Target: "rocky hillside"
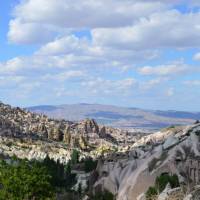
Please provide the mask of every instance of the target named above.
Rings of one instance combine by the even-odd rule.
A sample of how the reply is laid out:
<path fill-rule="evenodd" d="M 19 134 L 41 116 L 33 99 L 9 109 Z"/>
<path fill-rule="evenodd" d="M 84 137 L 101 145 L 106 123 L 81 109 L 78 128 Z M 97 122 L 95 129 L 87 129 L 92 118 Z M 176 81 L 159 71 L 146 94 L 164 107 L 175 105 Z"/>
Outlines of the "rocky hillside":
<path fill-rule="evenodd" d="M 99 149 L 109 149 L 118 148 L 133 144 L 140 136 L 130 134 L 132 133 L 109 127 L 99 126 L 94 120 L 88 119 L 79 122 L 75 122 L 63 120 L 57 120 L 51 119 L 44 115 L 32 113 L 23 109 L 10 107 L 12 106 L 0 103 L 0 151 L 5 154 L 12 155 L 17 155 L 18 157 L 37 158 L 41 159 L 45 157 L 47 153 L 54 157 L 63 161 L 67 161 L 70 150 L 75 148 L 79 149 L 83 153 L 94 154 L 98 154 Z"/>
<path fill-rule="evenodd" d="M 18 108 L 14 108 L 1 102 L 0 107 L 0 155 L 5 157 L 15 155 L 20 158 L 35 159 L 39 160 L 44 159 L 47 155 L 55 160 L 59 160 L 63 163 L 67 163 L 70 157 L 72 149 L 78 149 L 83 157 L 90 156 L 98 159 L 98 164 L 96 170 L 88 178 L 85 182 L 89 182 L 90 189 L 94 192 L 101 190 L 107 190 L 115 195 L 118 200 L 145 200 L 145 194 L 149 187 L 154 185 L 157 177 L 163 174 L 177 175 L 180 186 L 172 188 L 167 184 L 165 189 L 154 197 L 155 200 L 191 200 L 195 196 L 196 199 L 200 199 L 200 186 L 200 154 L 200 124 L 199 122 L 186 126 L 172 126 L 151 134 L 133 133 L 114 128 L 98 125 L 95 120 L 88 119 L 78 122 L 51 119 L 42 114 L 37 114 Z"/>
<path fill-rule="evenodd" d="M 129 151 L 125 154 L 113 155 L 108 159 L 103 159 L 99 161 L 98 168 L 99 177 L 95 184 L 97 190 L 102 187 L 115 194 L 118 200 L 145 200 L 145 193 L 150 186 L 153 186 L 157 177 L 163 174 L 175 174 L 178 176 L 180 187 L 172 189 L 168 186 L 166 188 L 162 193 L 154 197 L 155 200 L 169 200 L 196 199 L 200 199 L 200 191 L 197 186 L 200 182 L 200 123 L 188 126 L 172 127 L 147 136 L 145 136 L 132 145 Z"/>
<path fill-rule="evenodd" d="M 194 122 L 195 120 L 200 119 L 200 113 L 196 112 L 167 111 L 152 110 L 148 110 L 136 108 L 130 108 L 113 106 L 109 105 L 91 104 L 76 104 L 72 105 L 47 106 L 34 106 L 27 109 L 33 112 L 46 114 L 47 116 L 59 119 L 63 119 L 75 121 L 78 120 L 82 120 L 86 118 L 91 118 L 95 119 L 98 123 L 107 125 L 108 126 L 123 128 L 135 128 L 154 129 L 158 129 L 173 125 L 186 125 Z"/>

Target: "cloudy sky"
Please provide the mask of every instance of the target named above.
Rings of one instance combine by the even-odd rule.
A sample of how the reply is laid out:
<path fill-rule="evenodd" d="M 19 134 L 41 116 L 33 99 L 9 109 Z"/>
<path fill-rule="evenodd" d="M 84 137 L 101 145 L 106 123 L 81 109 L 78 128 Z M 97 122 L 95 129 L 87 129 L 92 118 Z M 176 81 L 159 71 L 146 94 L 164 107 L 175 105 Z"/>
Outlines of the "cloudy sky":
<path fill-rule="evenodd" d="M 194 111 L 200 111 L 200 0 L 194 0 L 74 0 L 0 0 L 0 100 L 13 105 L 26 106 L 44 104 L 93 103 L 110 104 L 134 107 L 165 110 L 170 109 Z"/>

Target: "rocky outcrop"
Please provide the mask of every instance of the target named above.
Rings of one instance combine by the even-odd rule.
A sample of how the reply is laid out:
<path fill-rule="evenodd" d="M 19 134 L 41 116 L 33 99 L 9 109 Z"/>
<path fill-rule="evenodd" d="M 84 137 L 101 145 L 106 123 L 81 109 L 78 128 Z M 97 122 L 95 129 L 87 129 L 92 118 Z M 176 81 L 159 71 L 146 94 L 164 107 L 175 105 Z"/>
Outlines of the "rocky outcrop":
<path fill-rule="evenodd" d="M 200 170 L 200 155 L 200 124 L 196 124 L 188 126 L 172 128 L 160 131 L 151 135 L 143 137 L 134 144 L 129 151 L 128 155 L 125 157 L 117 157 L 116 161 L 112 155 L 112 159 L 101 161 L 101 167 L 98 168 L 100 176 L 98 180 L 95 184 L 95 187 L 102 187 L 108 190 L 117 196 L 117 200 L 136 200 L 139 195 L 146 192 L 149 187 L 154 185 L 156 177 L 161 175 L 162 173 L 177 174 L 179 178 L 179 181 L 185 185 L 191 184 L 191 189 L 195 184 L 200 184 L 200 180 L 198 174 Z M 175 190 L 171 190 L 167 193 L 170 199 L 181 195 L 181 192 Z M 116 154 L 124 154 L 119 152 Z"/>
<path fill-rule="evenodd" d="M 33 158 L 42 159 L 48 152 L 39 150 L 37 147 L 40 146 L 52 146 L 55 151 L 56 152 L 52 151 L 52 155 L 55 154 L 55 160 L 60 156 L 60 160 L 66 161 L 68 158 L 68 154 L 66 154 L 66 158 L 62 153 L 57 154 L 59 148 L 63 148 L 68 152 L 75 148 L 79 149 L 83 154 L 85 153 L 90 154 L 91 150 L 95 152 L 90 155 L 94 156 L 98 156 L 103 152 L 109 153 L 113 147 L 117 148 L 122 147 L 126 145 L 123 135 L 128 133 L 127 132 L 109 127 L 99 126 L 94 119 L 86 119 L 82 121 L 78 122 L 74 122 L 63 120 L 58 120 L 49 118 L 45 115 L 32 113 L 24 109 L 16 108 L 0 103 L 0 139 L 2 139 L 0 143 L 0 153 L 4 152 L 9 155 L 16 155 L 19 157 Z M 22 148 L 19 141 L 23 141 L 25 148 Z M 131 141 L 136 139 L 134 135 L 131 137 Z M 12 148 L 7 145 L 12 143 Z M 27 141 L 32 141 L 28 144 L 27 146 Z M 64 146 L 59 146 L 61 144 Z M 99 148 L 101 150 L 96 150 Z"/>
<path fill-rule="evenodd" d="M 47 139 L 60 142 L 64 142 L 72 148 L 75 147 L 79 147 L 85 149 L 90 146 L 90 143 L 98 145 L 101 139 L 109 140 L 110 143 L 115 142 L 116 144 L 116 139 L 111 136 L 106 130 L 105 128 L 100 128 L 97 123 L 93 120 L 87 119 L 83 121 L 79 122 L 72 122 L 64 120 L 58 120 L 50 119 L 44 115 L 35 114 L 19 108 L 12 108 L 11 106 L 0 103 L 0 136 L 21 137 L 25 137 L 32 136 L 39 137 L 42 139 Z"/>

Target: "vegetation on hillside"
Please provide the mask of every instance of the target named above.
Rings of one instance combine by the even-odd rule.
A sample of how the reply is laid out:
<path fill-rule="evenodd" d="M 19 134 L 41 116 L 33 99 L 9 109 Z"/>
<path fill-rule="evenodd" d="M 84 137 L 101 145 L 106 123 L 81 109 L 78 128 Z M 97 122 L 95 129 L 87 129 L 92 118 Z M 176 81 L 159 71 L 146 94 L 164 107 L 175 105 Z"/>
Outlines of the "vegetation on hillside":
<path fill-rule="evenodd" d="M 113 194 L 106 190 L 102 192 L 96 192 L 94 196 L 92 196 L 92 200 L 115 200 L 115 198 Z"/>
<path fill-rule="evenodd" d="M 82 194 L 82 189 L 81 184 L 76 192 L 71 189 L 77 183 L 76 174 L 72 174 L 72 169 L 79 165 L 83 167 L 79 170 L 84 170 L 86 173 L 91 172 L 96 169 L 97 161 L 95 161 L 90 157 L 80 160 L 79 161 L 80 152 L 76 150 L 72 150 L 71 158 L 68 163 L 64 165 L 58 161 L 57 162 L 47 156 L 43 161 L 37 161 L 35 160 L 29 161 L 25 159 L 19 159 L 15 156 L 11 158 L 3 158 L 0 161 L 0 200 L 6 200 L 4 199 L 15 200 L 54 200 L 58 194 L 66 196 L 68 200 L 73 199 L 81 199 L 79 198 Z M 104 200 L 111 199 L 106 191 L 103 196 L 105 196 Z"/>
<path fill-rule="evenodd" d="M 155 197 L 165 189 L 168 183 L 170 184 L 171 188 L 175 188 L 180 186 L 179 183 L 178 176 L 176 175 L 172 175 L 172 176 L 166 173 L 164 173 L 157 177 L 155 181 L 155 185 L 148 188 L 147 192 L 146 193 L 146 198 L 147 200 L 151 200 L 155 199 Z"/>
<path fill-rule="evenodd" d="M 35 162 L 31 164 L 24 160 L 22 161 L 17 162 L 19 163 L 12 164 L 8 164 L 4 161 L 0 161 L 0 182 L 1 186 L 0 193 L 0 199 L 3 200 L 7 199 L 12 200 L 22 200 L 29 199 L 42 200 L 51 199 L 51 200 L 55 199 L 55 190 L 52 184 L 53 178 L 50 173 L 49 173 L 47 168 L 36 162 Z"/>
<path fill-rule="evenodd" d="M 84 162 L 84 171 L 87 173 L 92 171 L 96 169 L 97 165 L 97 161 L 94 161 L 92 158 L 88 157 L 90 158 L 86 158 Z"/>

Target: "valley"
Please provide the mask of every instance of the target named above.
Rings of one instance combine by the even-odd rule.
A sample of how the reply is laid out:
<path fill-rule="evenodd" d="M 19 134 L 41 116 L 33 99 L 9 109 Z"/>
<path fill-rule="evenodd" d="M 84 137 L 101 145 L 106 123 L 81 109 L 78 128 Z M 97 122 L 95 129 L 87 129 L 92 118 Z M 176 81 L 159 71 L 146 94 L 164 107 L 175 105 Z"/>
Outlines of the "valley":
<path fill-rule="evenodd" d="M 78 156 L 76 162 L 72 166 L 72 171 L 76 176 L 76 182 L 71 192 L 58 193 L 57 199 L 63 199 L 60 197 L 78 191 L 79 186 L 83 189 L 77 200 L 99 198 L 93 196 L 103 192 L 108 192 L 108 196 L 112 194 L 112 199 L 123 200 L 141 200 L 150 198 L 161 200 L 163 195 L 165 200 L 172 199 L 170 196 L 182 194 L 181 198 L 189 198 L 188 195 L 198 194 L 198 188 L 196 188 L 200 182 L 200 178 L 199 174 L 200 168 L 200 125 L 199 121 L 189 125 L 170 126 L 155 132 L 139 132 L 99 125 L 94 119 L 87 119 L 80 121 L 73 121 L 61 120 L 50 118 L 43 114 L 37 114 L 18 107 L 16 108 L 0 103 L 0 150 L 2 159 L 11 160 L 14 156 L 18 159 L 25 159 L 29 162 L 36 161 L 42 162 L 47 158 L 59 163 L 64 166 L 68 166 L 71 162 L 74 151 L 78 152 Z M 175 190 L 166 182 L 162 191 L 158 191 L 155 186 L 156 193 L 147 197 L 147 193 L 150 187 L 153 187 L 159 176 L 167 174 L 165 178 L 176 175 L 178 182 Z M 92 167 L 89 171 L 85 171 L 85 165 L 88 161 Z"/>
<path fill-rule="evenodd" d="M 84 104 L 60 105 L 54 106 L 48 105 L 29 107 L 26 109 L 36 113 L 45 114 L 52 118 L 69 120 L 74 121 L 78 121 L 86 119 L 86 118 L 95 119 L 99 124 L 118 128 L 129 129 L 142 129 L 148 131 L 150 130 L 153 131 L 173 125 L 186 125 L 192 123 L 196 120 L 200 118 L 200 112 L 190 112 L 170 110 L 168 111 L 150 110 L 144 109 L 114 106 L 110 105 L 92 104 L 88 104 L 84 103 Z"/>

